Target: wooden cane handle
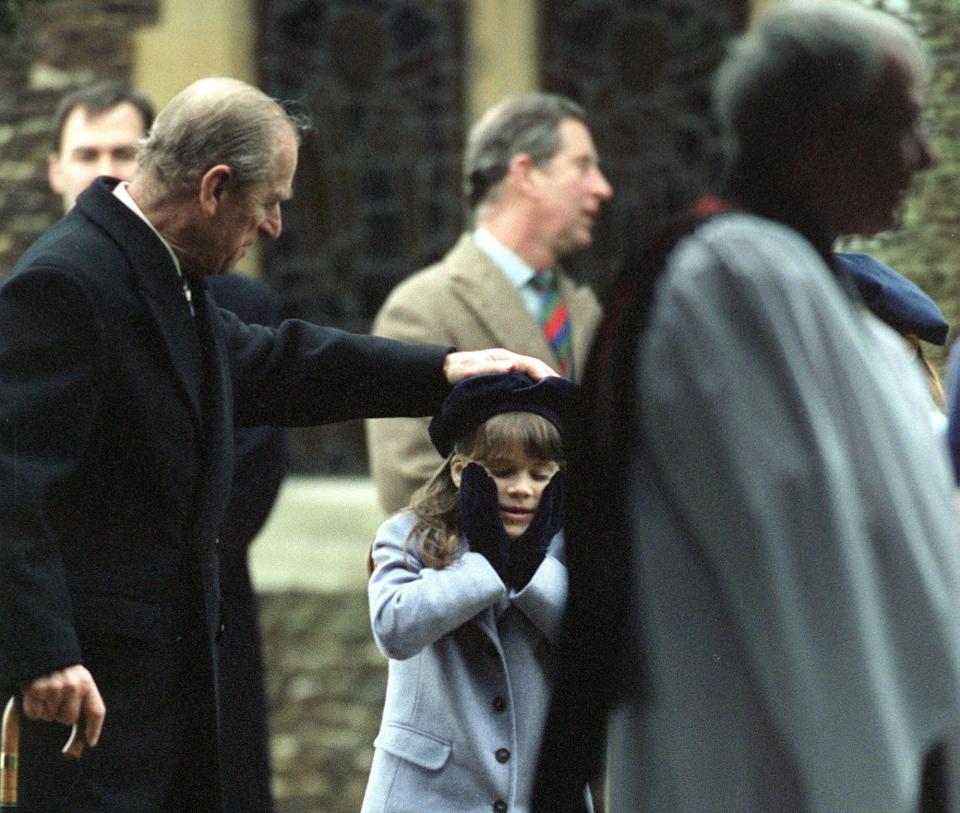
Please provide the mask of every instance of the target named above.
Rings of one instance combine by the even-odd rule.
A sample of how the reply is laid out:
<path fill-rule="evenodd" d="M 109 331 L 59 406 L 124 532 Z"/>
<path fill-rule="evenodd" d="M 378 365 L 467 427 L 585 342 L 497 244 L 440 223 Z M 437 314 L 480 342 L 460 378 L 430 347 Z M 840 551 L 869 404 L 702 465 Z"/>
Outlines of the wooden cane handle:
<path fill-rule="evenodd" d="M 7 703 L 2 716 L 2 728 L 0 728 L 0 810 L 14 810 L 17 804 L 18 782 L 19 736 L 20 709 L 17 697 L 11 697 Z"/>

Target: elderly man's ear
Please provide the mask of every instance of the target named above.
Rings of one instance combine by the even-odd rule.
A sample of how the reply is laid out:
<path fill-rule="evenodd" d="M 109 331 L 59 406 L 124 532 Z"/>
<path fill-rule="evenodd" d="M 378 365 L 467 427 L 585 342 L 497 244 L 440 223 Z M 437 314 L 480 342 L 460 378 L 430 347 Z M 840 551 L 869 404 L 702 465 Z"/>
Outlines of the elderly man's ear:
<path fill-rule="evenodd" d="M 228 165 L 220 164 L 212 167 L 205 173 L 201 179 L 199 194 L 200 203 L 205 213 L 210 217 L 214 216 L 232 177 L 232 171 Z"/>

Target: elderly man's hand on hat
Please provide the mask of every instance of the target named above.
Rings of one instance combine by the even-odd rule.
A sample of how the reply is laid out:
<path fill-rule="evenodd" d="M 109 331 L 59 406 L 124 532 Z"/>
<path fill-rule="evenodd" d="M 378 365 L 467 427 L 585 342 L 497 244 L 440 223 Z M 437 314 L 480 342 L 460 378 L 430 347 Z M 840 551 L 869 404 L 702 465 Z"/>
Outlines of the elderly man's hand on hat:
<path fill-rule="evenodd" d="M 453 385 L 466 378 L 478 375 L 517 372 L 525 373 L 536 382 L 548 376 L 558 376 L 557 372 L 538 359 L 517 354 L 501 348 L 476 351 L 460 351 L 448 353 L 445 358 L 443 372 L 448 382 Z"/>

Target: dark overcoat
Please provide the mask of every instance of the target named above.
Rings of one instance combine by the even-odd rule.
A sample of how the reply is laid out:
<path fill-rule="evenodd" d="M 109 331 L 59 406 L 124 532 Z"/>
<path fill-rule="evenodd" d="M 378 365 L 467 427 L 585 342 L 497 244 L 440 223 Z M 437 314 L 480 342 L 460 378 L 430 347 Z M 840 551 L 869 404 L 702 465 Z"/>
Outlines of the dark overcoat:
<path fill-rule="evenodd" d="M 85 663 L 98 683 L 108 709 L 100 745 L 75 764 L 58 757 L 62 727 L 31 723 L 22 732 L 21 810 L 34 812 L 220 810 L 217 746 L 216 640 L 220 627 L 217 539 L 233 475 L 233 426 L 306 425 L 369 416 L 430 414 L 449 390 L 441 372 L 445 347 L 408 345 L 287 320 L 277 330 L 241 323 L 232 313 L 218 310 L 201 282 L 192 287 L 197 317 L 192 317 L 171 255 L 149 226 L 112 194 L 112 182 L 101 179 L 78 198 L 77 206 L 27 251 L 0 290 L 0 685 L 13 686 L 77 662 Z"/>
<path fill-rule="evenodd" d="M 224 809 L 250 813 L 272 813 L 268 712 L 257 594 L 253 588 L 248 561 L 249 548 L 270 515 L 285 473 L 287 458 L 285 430 L 277 427 L 261 426 L 234 430 L 234 474 L 231 494 L 219 536 L 220 586 L 223 630 L 219 640 L 220 760 Z M 234 312 L 245 323 L 276 327 L 280 322 L 279 304 L 266 283 L 236 274 L 208 277 L 206 284 L 218 307 Z"/>

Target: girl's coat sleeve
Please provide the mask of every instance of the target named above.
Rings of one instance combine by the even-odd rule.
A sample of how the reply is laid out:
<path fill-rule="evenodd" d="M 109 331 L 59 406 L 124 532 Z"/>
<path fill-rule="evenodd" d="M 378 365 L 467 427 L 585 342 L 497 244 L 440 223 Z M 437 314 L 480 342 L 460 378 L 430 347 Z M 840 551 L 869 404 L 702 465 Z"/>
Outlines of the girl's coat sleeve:
<path fill-rule="evenodd" d="M 375 569 L 368 586 L 372 630 L 377 647 L 388 657 L 398 660 L 408 659 L 506 596 L 506 588 L 495 570 L 482 555 L 468 551 L 445 568 L 438 570 L 424 565 L 418 554 L 415 542 L 405 543 L 413 522 L 411 513 L 401 513 L 386 521 L 379 529 L 373 545 L 372 553 Z"/>
<path fill-rule="evenodd" d="M 511 600 L 549 641 L 555 644 L 566 602 L 568 585 L 567 571 L 563 556 L 563 532 L 554 537 L 543 561 L 528 584 L 520 591 L 511 596 Z"/>

